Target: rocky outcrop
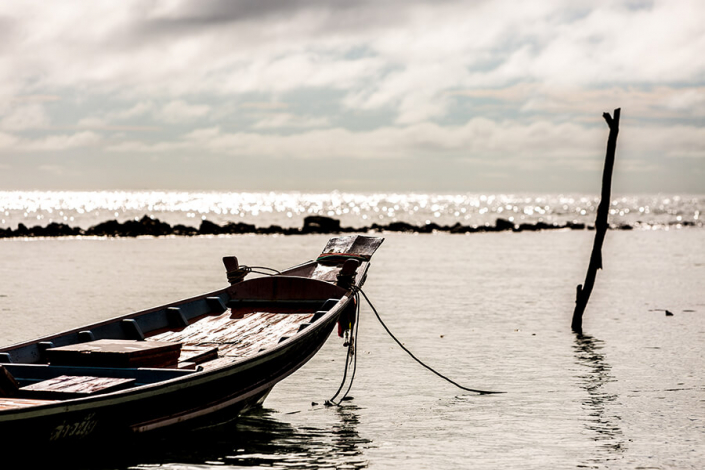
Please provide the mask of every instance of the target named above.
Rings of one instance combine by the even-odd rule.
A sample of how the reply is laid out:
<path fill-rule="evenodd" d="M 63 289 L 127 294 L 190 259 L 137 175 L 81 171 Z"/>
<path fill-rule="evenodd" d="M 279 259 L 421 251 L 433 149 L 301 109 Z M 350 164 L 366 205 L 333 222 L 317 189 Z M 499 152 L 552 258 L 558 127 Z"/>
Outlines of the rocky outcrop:
<path fill-rule="evenodd" d="M 29 228 L 20 222 L 15 230 L 8 228 L 0 228 L 0 238 L 27 237 L 101 236 L 105 237 L 170 236 L 220 235 L 231 234 L 275 234 L 290 235 L 383 232 L 420 233 L 446 232 L 453 234 L 465 234 L 479 232 L 491 232 L 510 231 L 514 232 L 564 229 L 577 230 L 594 230 L 594 226 L 582 223 L 570 222 L 563 224 L 550 224 L 543 222 L 517 224 L 510 220 L 498 218 L 494 225 L 468 226 L 458 222 L 451 226 L 442 226 L 435 223 L 416 225 L 401 221 L 361 227 L 343 227 L 338 219 L 322 216 L 308 216 L 304 219 L 302 228 L 286 228 L 276 225 L 261 227 L 242 222 L 232 222 L 222 225 L 204 219 L 197 228 L 179 224 L 172 226 L 155 218 L 145 216 L 138 220 L 131 220 L 120 223 L 116 220 L 110 220 L 100 223 L 85 230 L 59 223 L 50 223 L 46 227 L 36 226 Z M 609 226 L 614 230 L 633 230 L 633 226 L 626 224 Z M 698 226 L 684 221 L 681 226 Z"/>

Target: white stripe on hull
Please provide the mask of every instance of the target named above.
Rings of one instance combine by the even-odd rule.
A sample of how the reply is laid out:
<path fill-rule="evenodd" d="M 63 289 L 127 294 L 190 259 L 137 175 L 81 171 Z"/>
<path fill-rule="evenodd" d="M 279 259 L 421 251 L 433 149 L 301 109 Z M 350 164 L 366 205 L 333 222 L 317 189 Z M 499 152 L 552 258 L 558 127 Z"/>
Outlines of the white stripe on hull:
<path fill-rule="evenodd" d="M 199 409 L 176 416 L 131 426 L 131 430 L 136 433 L 146 432 L 181 423 L 193 419 L 199 418 L 218 411 L 228 408 L 264 392 L 266 398 L 267 391 L 272 389 L 276 384 L 295 371 L 307 362 L 316 354 L 318 348 L 307 356 L 294 367 L 285 373 L 269 381 L 265 384 L 253 390 L 223 402 L 219 402 Z"/>

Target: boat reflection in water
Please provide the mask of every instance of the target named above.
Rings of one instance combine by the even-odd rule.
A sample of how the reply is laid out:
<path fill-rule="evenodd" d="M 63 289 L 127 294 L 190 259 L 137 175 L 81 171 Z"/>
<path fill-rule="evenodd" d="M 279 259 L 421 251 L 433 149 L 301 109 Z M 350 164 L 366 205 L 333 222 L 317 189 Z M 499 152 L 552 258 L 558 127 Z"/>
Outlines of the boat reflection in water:
<path fill-rule="evenodd" d="M 588 417 L 585 426 L 590 433 L 591 438 L 598 444 L 599 453 L 587 462 L 592 465 L 605 463 L 620 458 L 624 451 L 625 444 L 622 431 L 619 425 L 621 418 L 614 410 L 618 402 L 618 395 L 608 391 L 607 384 L 616 380 L 611 373 L 611 366 L 605 361 L 605 355 L 601 352 L 604 342 L 589 335 L 576 335 L 574 350 L 577 365 L 585 367 L 577 377 L 579 386 L 586 391 L 588 396 L 582 403 Z"/>
<path fill-rule="evenodd" d="M 317 407 L 306 412 L 327 414 L 326 419 L 315 418 L 316 426 L 296 426 L 286 420 L 286 415 L 267 408 L 256 409 L 232 422 L 213 427 L 136 442 L 128 446 L 113 446 L 102 450 L 94 449 L 90 452 L 63 456 L 61 463 L 52 455 L 52 462 L 61 466 L 63 461 L 70 462 L 73 469 L 111 469 L 170 468 L 216 468 L 267 467 L 296 469 L 301 468 L 341 468 L 358 469 L 367 467 L 368 463 L 364 456 L 365 450 L 372 441 L 359 436 L 357 429 L 358 421 L 357 407 L 352 404 L 331 408 Z"/>
<path fill-rule="evenodd" d="M 225 457 L 221 460 L 227 465 L 259 467 L 283 465 L 287 468 L 363 468 L 368 465 L 362 453 L 371 440 L 360 437 L 357 431 L 358 417 L 355 406 L 344 406 L 329 410 L 337 416 L 336 422 L 329 427 L 315 427 L 309 426 L 296 428 L 286 423 L 270 418 L 266 410 L 256 415 L 249 415 L 240 420 L 237 426 L 238 434 L 238 452 Z"/>

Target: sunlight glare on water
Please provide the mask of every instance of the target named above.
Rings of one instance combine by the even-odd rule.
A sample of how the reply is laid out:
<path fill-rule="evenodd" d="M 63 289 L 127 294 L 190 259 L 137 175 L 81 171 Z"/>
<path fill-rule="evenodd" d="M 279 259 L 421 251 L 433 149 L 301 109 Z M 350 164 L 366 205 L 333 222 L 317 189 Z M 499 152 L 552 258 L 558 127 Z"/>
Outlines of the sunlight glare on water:
<path fill-rule="evenodd" d="M 309 215 L 320 215 L 340 219 L 344 226 L 359 227 L 402 221 L 418 225 L 433 223 L 441 225 L 461 224 L 475 226 L 494 224 L 497 218 L 503 218 L 516 223 L 592 223 L 599 200 L 596 196 L 575 195 L 502 194 L 380 193 L 321 193 L 241 192 L 103 191 L 92 192 L 0 191 L 0 227 L 16 227 L 20 222 L 29 227 L 56 222 L 86 228 L 111 219 L 122 221 L 141 218 L 146 215 L 169 223 L 197 226 L 205 219 L 218 223 L 245 221 L 260 226 L 279 225 L 283 227 L 300 227 L 303 218 Z M 657 196 L 626 196 L 613 199 L 610 210 L 611 223 L 653 227 L 684 224 L 702 225 L 701 213 L 705 204 L 705 196 Z"/>

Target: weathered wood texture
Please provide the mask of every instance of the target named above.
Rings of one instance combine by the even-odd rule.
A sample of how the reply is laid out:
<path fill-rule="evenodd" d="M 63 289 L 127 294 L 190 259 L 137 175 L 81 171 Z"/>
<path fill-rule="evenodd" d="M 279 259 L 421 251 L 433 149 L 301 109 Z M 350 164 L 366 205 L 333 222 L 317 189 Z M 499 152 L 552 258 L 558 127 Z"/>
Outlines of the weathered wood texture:
<path fill-rule="evenodd" d="M 582 318 L 595 283 L 597 271 L 603 267 L 601 250 L 608 227 L 608 218 L 611 201 L 611 180 L 613 171 L 621 108 L 614 109 L 614 118 L 605 112 L 603 116 L 609 127 L 609 133 L 602 182 L 601 200 L 597 212 L 595 224 L 595 237 L 586 277 L 583 284 L 577 286 L 575 307 L 572 320 L 572 331 L 582 335 Z"/>
<path fill-rule="evenodd" d="M 356 236 L 347 236 L 330 239 L 323 251 L 322 254 L 340 253 L 354 254 L 366 256 L 368 259 L 372 256 L 382 243 L 383 239 L 376 237 Z"/>
<path fill-rule="evenodd" d="M 180 342 L 185 350 L 194 347 L 210 346 L 218 348 L 218 356 L 228 360 L 208 361 L 201 364 L 205 369 L 211 369 L 223 363 L 229 362 L 255 354 L 261 350 L 276 345 L 282 337 L 292 336 L 298 332 L 301 324 L 310 322 L 314 313 L 279 313 L 261 312 L 247 313 L 241 318 L 233 318 L 230 310 L 219 316 L 205 318 L 200 321 L 178 331 L 167 332 L 148 338 L 146 342 L 157 341 Z"/>
<path fill-rule="evenodd" d="M 93 366 L 108 367 L 161 367 L 176 366 L 180 354 L 181 344 L 169 342 L 148 342 L 142 341 L 105 339 L 100 340 L 47 349 L 46 353 L 49 363 L 53 365 Z"/>
<path fill-rule="evenodd" d="M 320 256 L 336 254 L 359 255 L 369 260 L 379 247 L 384 239 L 373 237 L 360 236 L 356 235 L 354 236 L 347 236 L 330 239 Z M 314 271 L 311 275 L 311 278 L 330 282 L 336 282 L 338 273 L 343 262 L 337 264 L 332 266 L 320 263 L 316 267 Z M 362 285 L 367 270 L 368 262 L 363 260 L 358 269 L 358 274 L 357 281 L 358 285 Z"/>
<path fill-rule="evenodd" d="M 117 378 L 85 376 L 71 376 L 63 375 L 57 377 L 32 384 L 21 388 L 20 392 L 23 396 L 28 397 L 59 399 L 73 398 L 101 393 L 106 393 L 124 389 L 134 384 L 136 379 L 128 378 Z"/>
<path fill-rule="evenodd" d="M 331 238 L 320 255 L 341 254 L 360 255 L 369 259 L 376 251 L 384 240 L 381 238 L 355 235 Z M 300 276 L 328 282 L 336 282 L 342 261 L 338 263 L 333 264 L 314 262 L 305 263 L 282 272 L 283 274 L 290 276 Z M 362 282 L 367 270 L 368 262 L 363 262 L 358 270 L 358 283 Z"/>
<path fill-rule="evenodd" d="M 181 349 L 181 353 L 179 357 L 179 363 L 187 362 L 195 364 L 200 364 L 218 358 L 218 346 L 210 347 L 185 345 Z"/>

